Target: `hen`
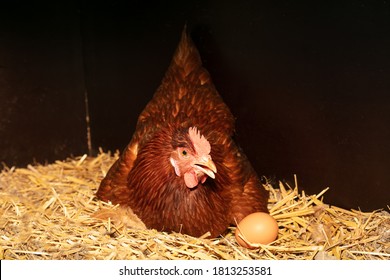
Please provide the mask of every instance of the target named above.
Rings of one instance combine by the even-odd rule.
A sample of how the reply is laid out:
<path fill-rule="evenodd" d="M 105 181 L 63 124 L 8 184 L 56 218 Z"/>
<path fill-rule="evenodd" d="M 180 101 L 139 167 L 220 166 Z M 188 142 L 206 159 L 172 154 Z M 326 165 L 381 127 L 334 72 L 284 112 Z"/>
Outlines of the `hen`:
<path fill-rule="evenodd" d="M 101 183 L 97 195 L 98 199 L 130 207 L 146 226 L 161 231 L 174 231 L 198 237 L 209 232 L 213 238 L 223 233 L 229 226 L 236 223 L 249 214 L 255 212 L 267 212 L 268 193 L 264 188 L 248 160 L 232 139 L 234 131 L 234 117 L 216 90 L 207 71 L 203 68 L 199 54 L 192 41 L 184 30 L 179 44 L 163 80 L 153 97 L 139 117 L 135 133 L 118 160 L 114 163 Z"/>

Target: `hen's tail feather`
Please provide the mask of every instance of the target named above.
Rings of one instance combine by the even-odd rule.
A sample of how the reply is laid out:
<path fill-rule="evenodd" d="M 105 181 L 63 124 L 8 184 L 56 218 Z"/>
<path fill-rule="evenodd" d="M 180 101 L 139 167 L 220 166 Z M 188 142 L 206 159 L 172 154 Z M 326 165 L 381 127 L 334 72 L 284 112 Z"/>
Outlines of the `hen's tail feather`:
<path fill-rule="evenodd" d="M 173 57 L 172 63 L 176 64 L 179 67 L 183 70 L 183 74 L 186 76 L 198 68 L 202 66 L 200 55 L 191 38 L 187 32 L 186 26 L 184 26 L 182 33 L 181 39 Z"/>

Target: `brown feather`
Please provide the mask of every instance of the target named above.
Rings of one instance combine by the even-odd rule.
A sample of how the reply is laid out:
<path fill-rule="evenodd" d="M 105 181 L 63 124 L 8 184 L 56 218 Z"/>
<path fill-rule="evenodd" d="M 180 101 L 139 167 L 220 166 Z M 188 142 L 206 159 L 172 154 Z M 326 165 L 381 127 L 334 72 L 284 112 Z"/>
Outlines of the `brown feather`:
<path fill-rule="evenodd" d="M 201 236 L 209 230 L 212 238 L 223 233 L 229 225 L 239 221 L 248 214 L 258 211 L 267 212 L 268 193 L 264 188 L 243 152 L 237 146 L 232 139 L 234 128 L 234 117 L 216 90 L 207 71 L 202 66 L 199 53 L 184 29 L 180 42 L 170 65 L 160 86 L 139 117 L 136 129 L 131 141 L 101 183 L 97 196 L 103 200 L 130 207 L 147 226 L 158 230 L 175 231 L 197 236 Z M 185 140 L 189 127 L 196 127 L 211 145 L 211 156 L 218 170 L 214 181 L 210 178 L 193 189 L 187 188 L 182 177 L 177 177 L 168 160 L 173 148 L 173 139 L 180 137 Z"/>

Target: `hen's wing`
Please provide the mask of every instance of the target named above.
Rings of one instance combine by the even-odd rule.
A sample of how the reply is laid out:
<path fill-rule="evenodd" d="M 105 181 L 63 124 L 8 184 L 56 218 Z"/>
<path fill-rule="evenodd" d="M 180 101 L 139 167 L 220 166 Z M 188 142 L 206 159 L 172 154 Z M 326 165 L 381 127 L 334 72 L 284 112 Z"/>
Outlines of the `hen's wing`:
<path fill-rule="evenodd" d="M 243 151 L 236 145 L 232 138 L 226 135 L 219 135 L 217 143 L 219 143 L 212 152 L 212 157 L 217 164 L 218 176 L 216 176 L 216 183 L 221 186 L 222 193 L 221 195 L 229 199 L 230 202 L 228 219 L 230 224 L 235 224 L 242 220 L 244 217 L 254 212 L 268 212 L 267 205 L 269 194 L 264 188 L 256 173 L 250 163 Z"/>
<path fill-rule="evenodd" d="M 202 66 L 199 53 L 184 28 L 181 40 L 176 50 L 170 65 L 161 84 L 148 104 L 139 116 L 136 129 L 130 142 L 123 152 L 121 156 L 110 169 L 100 185 L 97 195 L 102 200 L 123 204 L 128 200 L 127 178 L 139 151 L 154 135 L 158 131 L 167 125 L 187 127 L 195 126 L 206 134 L 212 131 L 218 132 L 232 136 L 234 128 L 234 118 L 229 109 L 225 104 L 215 88 L 207 71 Z"/>
<path fill-rule="evenodd" d="M 127 187 L 127 178 L 130 171 L 137 156 L 138 150 L 138 143 L 135 141 L 131 141 L 129 145 L 125 149 L 118 160 L 112 165 L 104 179 L 101 182 L 98 190 L 96 194 L 98 198 L 104 201 L 110 201 L 116 204 L 125 204 L 128 199 L 129 191 Z"/>

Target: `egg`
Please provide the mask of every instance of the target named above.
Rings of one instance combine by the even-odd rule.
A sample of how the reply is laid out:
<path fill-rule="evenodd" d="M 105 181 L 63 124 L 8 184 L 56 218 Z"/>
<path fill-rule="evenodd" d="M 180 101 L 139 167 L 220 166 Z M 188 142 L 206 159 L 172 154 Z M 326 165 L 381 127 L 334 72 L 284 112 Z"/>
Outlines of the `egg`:
<path fill-rule="evenodd" d="M 253 243 L 268 244 L 276 239 L 278 235 L 278 225 L 275 219 L 270 215 L 266 213 L 260 212 L 256 212 L 247 216 L 243 219 L 239 223 L 236 230 L 235 235 L 237 241 L 241 246 L 252 249 L 256 248 L 245 242 Z M 241 239 L 240 235 L 243 237 Z"/>

